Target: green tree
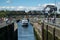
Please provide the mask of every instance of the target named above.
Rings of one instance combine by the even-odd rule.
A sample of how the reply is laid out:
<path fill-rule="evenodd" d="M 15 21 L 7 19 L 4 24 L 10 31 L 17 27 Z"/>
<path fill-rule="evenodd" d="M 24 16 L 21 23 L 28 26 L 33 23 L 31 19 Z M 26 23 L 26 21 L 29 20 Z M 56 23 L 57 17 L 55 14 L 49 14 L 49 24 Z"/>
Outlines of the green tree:
<path fill-rule="evenodd" d="M 2 17 L 6 17 L 6 13 L 4 12 L 0 12 L 0 19 Z"/>

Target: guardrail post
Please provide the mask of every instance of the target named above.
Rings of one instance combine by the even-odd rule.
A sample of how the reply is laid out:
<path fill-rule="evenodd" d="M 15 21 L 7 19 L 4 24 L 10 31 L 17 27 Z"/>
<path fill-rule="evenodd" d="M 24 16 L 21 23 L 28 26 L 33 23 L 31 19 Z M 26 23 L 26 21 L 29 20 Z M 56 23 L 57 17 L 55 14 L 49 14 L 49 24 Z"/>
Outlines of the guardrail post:
<path fill-rule="evenodd" d="M 53 29 L 53 40 L 55 40 L 55 26 Z"/>
<path fill-rule="evenodd" d="M 43 22 L 41 28 L 42 26 L 42 40 L 44 40 L 44 24 Z"/>
<path fill-rule="evenodd" d="M 48 40 L 48 24 L 46 27 L 46 40 Z"/>

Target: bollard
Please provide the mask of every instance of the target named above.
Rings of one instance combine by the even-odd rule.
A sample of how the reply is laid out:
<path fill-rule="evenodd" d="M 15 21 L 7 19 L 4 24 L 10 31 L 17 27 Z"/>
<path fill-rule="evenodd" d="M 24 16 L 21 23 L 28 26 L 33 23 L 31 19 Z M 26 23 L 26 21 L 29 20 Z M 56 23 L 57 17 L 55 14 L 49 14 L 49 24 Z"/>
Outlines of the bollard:
<path fill-rule="evenodd" d="M 46 27 L 46 40 L 48 40 L 48 24 Z"/>
<path fill-rule="evenodd" d="M 44 40 L 44 23 L 43 22 L 41 27 L 42 29 L 42 40 Z"/>

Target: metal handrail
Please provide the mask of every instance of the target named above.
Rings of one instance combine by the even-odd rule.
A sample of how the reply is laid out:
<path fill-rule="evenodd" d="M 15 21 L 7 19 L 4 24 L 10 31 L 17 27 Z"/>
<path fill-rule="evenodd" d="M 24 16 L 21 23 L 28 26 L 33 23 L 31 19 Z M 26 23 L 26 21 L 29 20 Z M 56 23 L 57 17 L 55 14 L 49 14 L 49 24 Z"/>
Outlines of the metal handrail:
<path fill-rule="evenodd" d="M 45 23 L 49 25 L 49 24 L 60 28 L 60 25 L 55 23 L 47 22 L 43 22 Z"/>

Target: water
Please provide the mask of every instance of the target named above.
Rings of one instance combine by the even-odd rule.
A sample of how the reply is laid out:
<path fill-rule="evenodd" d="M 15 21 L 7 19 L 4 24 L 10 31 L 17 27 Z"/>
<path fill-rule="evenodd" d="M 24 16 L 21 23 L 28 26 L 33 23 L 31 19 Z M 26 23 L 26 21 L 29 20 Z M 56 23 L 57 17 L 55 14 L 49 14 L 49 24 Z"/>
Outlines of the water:
<path fill-rule="evenodd" d="M 29 26 L 26 28 L 25 28 L 21 26 L 21 22 L 19 22 L 18 25 L 18 40 L 35 40 L 35 38 L 32 25 L 29 23 Z"/>

